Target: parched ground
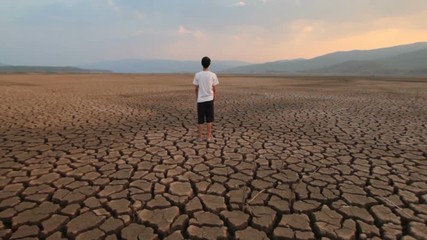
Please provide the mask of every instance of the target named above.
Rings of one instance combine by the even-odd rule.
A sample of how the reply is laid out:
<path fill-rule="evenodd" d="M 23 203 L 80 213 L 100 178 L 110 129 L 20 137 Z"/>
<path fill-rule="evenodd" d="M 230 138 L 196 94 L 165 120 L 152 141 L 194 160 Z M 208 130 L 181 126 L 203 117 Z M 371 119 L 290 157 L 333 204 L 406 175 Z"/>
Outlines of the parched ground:
<path fill-rule="evenodd" d="M 0 75 L 0 238 L 97 239 L 318 239 L 427 239 L 427 79 L 407 79 L 324 77 L 307 78 L 220 76 L 219 97 L 216 106 L 215 143 L 194 143 L 196 127 L 195 98 L 191 75 Z"/>

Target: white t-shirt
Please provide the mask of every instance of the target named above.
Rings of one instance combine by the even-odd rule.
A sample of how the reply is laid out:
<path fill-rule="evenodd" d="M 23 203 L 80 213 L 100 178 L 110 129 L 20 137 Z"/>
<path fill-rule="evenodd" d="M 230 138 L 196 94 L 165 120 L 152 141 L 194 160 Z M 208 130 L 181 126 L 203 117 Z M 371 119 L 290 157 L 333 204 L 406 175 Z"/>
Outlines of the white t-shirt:
<path fill-rule="evenodd" d="M 198 102 L 199 103 L 208 101 L 212 101 L 214 99 L 213 86 L 215 86 L 219 84 L 219 82 L 216 74 L 210 71 L 201 71 L 197 73 L 196 72 L 193 82 L 194 85 L 199 86 L 197 103 Z"/>

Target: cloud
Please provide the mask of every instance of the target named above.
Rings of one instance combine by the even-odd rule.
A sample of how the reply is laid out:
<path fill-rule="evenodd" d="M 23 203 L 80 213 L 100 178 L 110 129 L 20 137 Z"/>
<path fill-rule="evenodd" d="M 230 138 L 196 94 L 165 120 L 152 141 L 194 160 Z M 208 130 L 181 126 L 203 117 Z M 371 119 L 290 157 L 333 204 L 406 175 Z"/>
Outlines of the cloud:
<path fill-rule="evenodd" d="M 197 39 L 201 39 L 206 37 L 206 34 L 201 31 L 196 31 L 192 32 L 193 37 Z"/>
<path fill-rule="evenodd" d="M 185 27 L 181 25 L 178 29 L 178 34 L 182 36 L 191 36 L 197 39 L 201 39 L 205 37 L 206 35 L 202 31 L 198 30 L 192 30 L 188 29 Z"/>
<path fill-rule="evenodd" d="M 295 21 L 290 24 L 290 28 L 297 33 L 309 33 L 313 31 L 314 30 L 314 26 L 312 25 L 316 24 L 315 22 L 311 22 L 298 20 L 299 21 Z"/>
<path fill-rule="evenodd" d="M 145 20 L 145 16 L 146 18 L 145 14 L 139 11 L 135 11 L 134 14 L 136 18 L 136 19 L 141 20 Z"/>
<path fill-rule="evenodd" d="M 114 3 L 114 0 L 106 0 L 107 2 L 107 6 L 111 8 L 116 11 L 119 11 L 120 10 L 118 6 Z"/>
<path fill-rule="evenodd" d="M 247 5 L 247 3 L 243 1 L 241 1 L 234 3 L 233 6 L 238 7 L 243 7 Z"/>
<path fill-rule="evenodd" d="M 107 0 L 107 5 L 110 6 L 115 6 L 113 0 Z"/>
<path fill-rule="evenodd" d="M 183 26 L 179 26 L 178 32 L 180 35 L 184 35 L 189 31 Z"/>

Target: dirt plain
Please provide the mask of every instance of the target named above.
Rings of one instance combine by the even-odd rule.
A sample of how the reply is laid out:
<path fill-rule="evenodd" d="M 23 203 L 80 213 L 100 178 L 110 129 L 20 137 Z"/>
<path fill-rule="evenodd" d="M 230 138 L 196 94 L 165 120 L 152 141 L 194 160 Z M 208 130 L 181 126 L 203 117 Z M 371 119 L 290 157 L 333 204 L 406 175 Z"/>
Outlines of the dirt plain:
<path fill-rule="evenodd" d="M 0 238 L 9 239 L 188 239 L 379 239 L 427 239 L 427 80 L 418 78 L 314 77 L 246 76 L 220 76 L 219 98 L 216 104 L 215 143 L 195 143 L 196 131 L 195 98 L 191 75 L 49 74 L 0 75 Z"/>

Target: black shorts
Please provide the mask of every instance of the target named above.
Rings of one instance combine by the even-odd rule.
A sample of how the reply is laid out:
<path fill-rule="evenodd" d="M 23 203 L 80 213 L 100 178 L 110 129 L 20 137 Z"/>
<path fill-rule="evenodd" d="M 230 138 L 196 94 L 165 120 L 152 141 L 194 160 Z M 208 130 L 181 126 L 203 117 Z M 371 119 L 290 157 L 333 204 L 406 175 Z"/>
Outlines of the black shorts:
<path fill-rule="evenodd" d="M 205 119 L 207 123 L 210 123 L 214 121 L 214 102 L 213 100 L 211 101 L 210 101 L 198 103 L 197 104 L 198 120 L 198 124 L 202 124 L 205 123 Z"/>

